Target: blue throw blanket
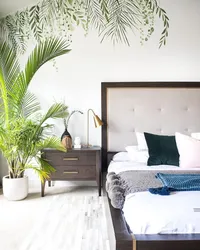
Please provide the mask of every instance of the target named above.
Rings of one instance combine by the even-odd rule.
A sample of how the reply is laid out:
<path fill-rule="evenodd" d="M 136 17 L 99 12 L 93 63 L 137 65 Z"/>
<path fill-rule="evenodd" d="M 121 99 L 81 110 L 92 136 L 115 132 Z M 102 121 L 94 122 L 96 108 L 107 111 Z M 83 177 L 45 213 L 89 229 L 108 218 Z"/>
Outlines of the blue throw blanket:
<path fill-rule="evenodd" d="M 169 195 L 171 191 L 200 191 L 200 174 L 167 174 L 160 173 L 156 174 L 156 178 L 157 178 L 162 182 L 163 186 L 164 187 L 158 188 L 150 188 L 149 191 L 150 192 L 153 194 L 165 195 Z"/>

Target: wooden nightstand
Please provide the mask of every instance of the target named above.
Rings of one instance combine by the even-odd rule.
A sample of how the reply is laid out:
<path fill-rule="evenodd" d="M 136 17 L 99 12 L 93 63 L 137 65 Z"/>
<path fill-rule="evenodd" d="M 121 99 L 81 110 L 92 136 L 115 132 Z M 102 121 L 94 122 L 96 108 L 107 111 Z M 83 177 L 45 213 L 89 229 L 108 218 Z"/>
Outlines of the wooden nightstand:
<path fill-rule="evenodd" d="M 56 170 L 55 172 L 51 174 L 49 181 L 49 187 L 51 182 L 51 181 L 62 180 L 66 181 L 83 180 L 87 181 L 90 180 L 96 180 L 98 187 L 99 196 L 101 196 L 101 147 L 88 147 L 90 148 L 72 149 L 67 151 L 66 153 L 52 149 L 47 149 L 43 150 L 43 158 L 47 160 Z M 43 198 L 45 187 L 45 182 L 41 186 L 41 195 Z"/>

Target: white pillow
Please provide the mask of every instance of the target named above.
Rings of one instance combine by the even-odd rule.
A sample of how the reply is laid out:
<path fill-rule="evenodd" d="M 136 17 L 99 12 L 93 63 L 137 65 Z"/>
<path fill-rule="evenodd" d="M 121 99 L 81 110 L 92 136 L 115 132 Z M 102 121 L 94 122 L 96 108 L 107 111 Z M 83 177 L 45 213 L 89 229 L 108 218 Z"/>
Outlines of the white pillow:
<path fill-rule="evenodd" d="M 118 152 L 120 153 L 116 153 L 113 157 L 112 160 L 116 162 L 122 162 L 131 161 L 130 157 L 129 156 L 128 152 Z"/>
<path fill-rule="evenodd" d="M 144 134 L 144 133 L 139 132 L 135 132 L 136 134 L 137 141 L 138 145 L 138 149 L 141 150 L 148 150 L 148 148 Z"/>
<path fill-rule="evenodd" d="M 196 132 L 198 133 L 191 133 L 191 137 L 196 138 L 194 139 L 200 140 L 200 133 Z"/>
<path fill-rule="evenodd" d="M 175 136 L 176 142 L 180 157 L 180 161 L 179 163 L 180 167 L 185 168 L 191 168 L 200 167 L 200 141 L 189 136 L 179 133 L 175 133 Z"/>
<path fill-rule="evenodd" d="M 129 157 L 132 161 L 143 163 L 147 163 L 147 159 L 148 161 L 149 155 L 148 150 L 142 150 L 142 151 L 138 149 L 138 146 L 127 146 L 125 149 L 127 150 Z"/>

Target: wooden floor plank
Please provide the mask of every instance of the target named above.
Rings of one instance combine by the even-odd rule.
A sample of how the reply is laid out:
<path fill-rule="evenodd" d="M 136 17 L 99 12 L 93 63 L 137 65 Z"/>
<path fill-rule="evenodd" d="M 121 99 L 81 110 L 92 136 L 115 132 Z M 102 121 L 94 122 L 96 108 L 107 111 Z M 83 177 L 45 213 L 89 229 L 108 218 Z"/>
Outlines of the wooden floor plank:
<path fill-rule="evenodd" d="M 5 233 L 0 234 L 1 249 L 8 250 L 93 250 L 109 250 L 109 241 L 107 231 L 106 220 L 104 210 L 103 197 L 98 197 L 98 192 L 96 187 L 81 187 L 77 188 L 67 187 L 59 187 L 55 185 L 46 189 L 46 196 L 42 198 L 40 196 L 39 190 L 32 190 L 26 200 L 15 202 L 7 201 L 1 193 L 0 198 L 0 231 Z"/>

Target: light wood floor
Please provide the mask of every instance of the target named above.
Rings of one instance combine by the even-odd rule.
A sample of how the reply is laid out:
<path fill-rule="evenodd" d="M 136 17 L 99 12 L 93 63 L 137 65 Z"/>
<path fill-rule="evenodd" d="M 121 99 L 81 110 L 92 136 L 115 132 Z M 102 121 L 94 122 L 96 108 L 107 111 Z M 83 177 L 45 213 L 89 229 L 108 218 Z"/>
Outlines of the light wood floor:
<path fill-rule="evenodd" d="M 104 207 L 103 197 L 98 197 L 97 188 L 95 187 L 60 187 L 55 185 L 55 186 L 46 189 L 46 196 L 43 198 L 40 197 L 39 189 L 30 190 L 30 193 L 25 200 L 16 202 L 7 201 L 3 196 L 1 190 L 0 197 L 0 249 L 5 250 L 109 250 L 109 242 L 107 233 L 106 220 L 103 207 Z"/>

